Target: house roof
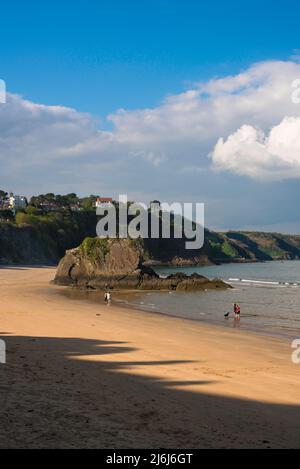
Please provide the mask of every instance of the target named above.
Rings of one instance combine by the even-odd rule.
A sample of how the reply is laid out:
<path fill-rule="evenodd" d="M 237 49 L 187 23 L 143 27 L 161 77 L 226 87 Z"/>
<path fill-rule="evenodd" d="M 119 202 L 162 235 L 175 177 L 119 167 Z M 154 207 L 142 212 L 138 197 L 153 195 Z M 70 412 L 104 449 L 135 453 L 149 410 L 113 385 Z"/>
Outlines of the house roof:
<path fill-rule="evenodd" d="M 101 197 L 97 198 L 97 201 L 102 203 L 113 202 L 113 199 L 111 198 L 99 198 Z"/>

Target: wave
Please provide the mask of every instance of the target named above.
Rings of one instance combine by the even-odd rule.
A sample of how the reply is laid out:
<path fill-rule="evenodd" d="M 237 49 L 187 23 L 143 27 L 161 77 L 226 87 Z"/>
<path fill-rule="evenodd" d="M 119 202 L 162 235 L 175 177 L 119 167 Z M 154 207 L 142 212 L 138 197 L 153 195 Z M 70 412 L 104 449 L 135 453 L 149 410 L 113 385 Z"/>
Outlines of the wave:
<path fill-rule="evenodd" d="M 253 285 L 277 286 L 281 286 L 280 287 L 284 286 L 288 287 L 289 286 L 295 287 L 299 287 L 300 283 L 298 282 L 294 282 L 276 281 L 256 280 L 251 279 L 233 278 L 229 278 L 228 281 L 230 282 L 246 284 Z"/>

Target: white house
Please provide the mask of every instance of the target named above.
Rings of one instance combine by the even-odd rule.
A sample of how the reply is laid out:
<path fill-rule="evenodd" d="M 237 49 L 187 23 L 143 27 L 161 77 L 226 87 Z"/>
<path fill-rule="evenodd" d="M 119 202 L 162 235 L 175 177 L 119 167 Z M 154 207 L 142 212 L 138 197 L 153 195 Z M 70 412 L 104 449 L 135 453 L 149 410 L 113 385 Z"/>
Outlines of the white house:
<path fill-rule="evenodd" d="M 104 198 L 98 197 L 96 200 L 95 205 L 96 209 L 99 208 L 105 208 L 111 206 L 113 202 L 113 199 L 111 198 Z"/>
<path fill-rule="evenodd" d="M 26 208 L 28 204 L 27 199 L 27 198 L 23 196 L 15 195 L 12 193 L 11 192 L 9 199 L 9 207 L 16 210 L 18 209 L 22 209 Z"/>

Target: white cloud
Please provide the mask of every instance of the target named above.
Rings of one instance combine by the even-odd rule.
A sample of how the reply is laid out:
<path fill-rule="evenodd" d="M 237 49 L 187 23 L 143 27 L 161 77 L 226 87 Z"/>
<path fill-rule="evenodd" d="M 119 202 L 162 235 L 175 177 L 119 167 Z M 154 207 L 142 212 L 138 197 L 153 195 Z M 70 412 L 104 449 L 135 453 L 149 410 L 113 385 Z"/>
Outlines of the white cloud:
<path fill-rule="evenodd" d="M 0 104 L 0 144 L 1 186 L 17 187 L 31 193 L 44 188 L 65 191 L 69 188 L 83 192 L 109 190 L 115 186 L 117 190 L 130 192 L 133 186 L 137 193 L 150 193 L 155 183 L 155 191 L 162 195 L 172 183 L 175 189 L 190 190 L 190 177 L 198 173 L 199 179 L 204 172 L 207 183 L 215 174 L 209 170 L 211 162 L 207 157 L 218 141 L 222 137 L 215 149 L 213 160 L 215 167 L 256 178 L 300 177 L 298 151 L 297 129 L 300 107 L 291 101 L 292 82 L 300 77 L 300 64 L 296 62 L 269 61 L 254 65 L 240 74 L 197 84 L 194 88 L 180 94 L 167 97 L 161 105 L 151 109 L 121 110 L 107 117 L 114 127 L 111 131 L 101 130 L 101 125 L 93 116 L 60 106 L 47 106 L 28 101 L 19 96 L 8 94 L 6 104 Z"/>
<path fill-rule="evenodd" d="M 264 132 L 251 126 L 244 125 L 225 141 L 222 137 L 216 145 L 212 154 L 213 163 L 215 168 L 221 170 L 229 170 L 238 174 L 248 176 L 255 179 L 266 180 L 279 180 L 300 177 L 300 118 L 286 117 L 280 124 L 272 128 L 268 136 Z"/>
<path fill-rule="evenodd" d="M 153 145 L 158 144 L 164 145 L 181 142 L 187 144 L 191 141 L 200 144 L 232 131 L 243 124 L 259 125 L 264 128 L 275 124 L 287 115 L 300 115 L 299 107 L 295 106 L 291 99 L 293 80 L 300 77 L 300 65 L 296 63 L 275 61 L 256 64 L 241 74 L 224 78 L 211 80 L 206 83 L 201 83 L 193 89 L 181 94 L 168 97 L 162 105 L 156 108 L 131 111 L 122 110 L 108 117 L 115 126 L 115 134 L 119 142 L 127 142 L 145 145 L 149 144 Z"/>

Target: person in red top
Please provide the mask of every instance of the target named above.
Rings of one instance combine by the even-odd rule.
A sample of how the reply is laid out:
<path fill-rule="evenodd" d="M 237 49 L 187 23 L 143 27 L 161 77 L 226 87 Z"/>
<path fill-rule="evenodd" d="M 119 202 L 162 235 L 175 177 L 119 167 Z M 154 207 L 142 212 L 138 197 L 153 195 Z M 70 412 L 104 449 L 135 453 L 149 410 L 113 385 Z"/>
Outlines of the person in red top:
<path fill-rule="evenodd" d="M 236 303 L 234 303 L 234 315 L 235 319 L 240 319 L 241 310 L 240 306 Z M 225 319 L 229 319 L 230 318 L 230 314 L 232 313 L 229 312 L 225 314 Z"/>
<path fill-rule="evenodd" d="M 240 319 L 241 310 L 240 306 L 236 303 L 234 305 L 234 311 L 235 317 L 236 319 Z"/>

